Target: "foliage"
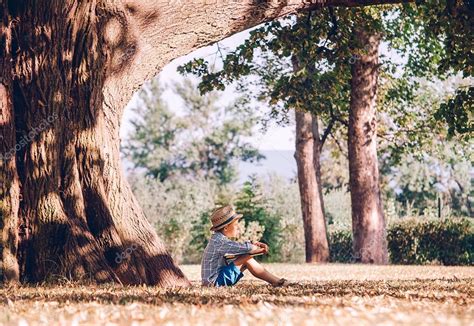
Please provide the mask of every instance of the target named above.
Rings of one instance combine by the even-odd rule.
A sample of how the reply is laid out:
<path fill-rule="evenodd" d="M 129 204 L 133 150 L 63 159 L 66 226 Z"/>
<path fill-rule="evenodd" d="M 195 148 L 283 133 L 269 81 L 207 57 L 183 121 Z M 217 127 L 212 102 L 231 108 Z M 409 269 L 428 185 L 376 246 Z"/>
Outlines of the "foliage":
<path fill-rule="evenodd" d="M 388 248 L 391 262 L 395 264 L 432 264 L 455 265 L 472 265 L 474 262 L 474 230 L 472 221 L 465 219 L 456 219 L 452 218 L 440 219 L 419 219 L 408 218 L 392 224 L 388 226 L 387 236 Z M 349 229 L 344 230 L 342 229 L 329 232 L 331 262 L 352 262 L 352 235 Z"/>
<path fill-rule="evenodd" d="M 281 228 L 280 230 L 281 242 L 279 257 L 281 262 L 304 262 L 305 256 L 305 250 L 303 224 L 301 213 L 301 205 L 298 184 L 296 179 L 288 180 L 276 174 L 268 174 L 266 177 L 256 178 L 261 185 L 262 194 L 266 204 L 266 210 L 272 215 L 279 216 Z"/>
<path fill-rule="evenodd" d="M 348 263 L 353 262 L 352 243 L 352 232 L 349 230 L 340 229 L 329 232 L 329 239 L 328 237 L 330 252 L 330 261 L 333 262 L 344 263 Z"/>
<path fill-rule="evenodd" d="M 244 183 L 237 199 L 234 204 L 236 211 L 243 215 L 242 219 L 248 227 L 251 222 L 256 222 L 264 228 L 261 241 L 269 245 L 269 250 L 268 255 L 262 256 L 262 259 L 266 261 L 279 261 L 282 241 L 281 236 L 281 221 L 280 217 L 267 211 L 265 200 L 262 195 L 261 185 L 257 183 L 255 178 L 251 178 L 251 180 Z"/>
<path fill-rule="evenodd" d="M 216 182 L 211 181 L 203 178 L 197 178 L 190 182 L 186 177 L 176 177 L 172 179 L 168 179 L 162 182 L 153 178 L 145 178 L 141 175 L 130 175 L 129 180 L 133 191 L 148 220 L 154 225 L 160 237 L 166 244 L 171 253 L 172 257 L 179 262 L 195 262 L 200 260 L 200 252 L 196 251 L 195 247 L 188 244 L 198 240 L 193 238 L 192 229 L 195 224 L 202 221 L 206 213 L 214 207 L 215 200 L 217 196 L 218 188 Z"/>
<path fill-rule="evenodd" d="M 239 236 L 237 240 L 237 241 L 241 241 L 240 242 L 248 240 L 253 241 L 258 241 L 262 240 L 263 235 L 265 228 L 265 227 L 258 222 L 257 221 L 253 221 L 246 223 L 243 221 L 238 221 Z"/>
<path fill-rule="evenodd" d="M 194 177 L 198 176 L 217 180 L 221 184 L 227 184 L 234 181 L 237 172 L 235 165 L 238 160 L 253 162 L 264 157 L 254 147 L 243 139 L 251 136 L 256 119 L 249 107 L 249 103 L 241 98 L 225 106 L 219 103 L 219 95 L 216 91 L 201 97 L 197 92 L 195 86 L 189 79 L 180 84 L 176 84 L 174 90 L 184 104 L 184 114 L 179 116 L 171 111 L 166 103 L 162 99 L 162 89 L 157 78 L 139 93 L 140 104 L 135 108 L 135 112 L 138 117 L 132 121 L 134 128 L 122 149 L 123 154 L 134 163 L 135 167 L 144 169 L 146 174 L 162 181 L 179 174 Z"/>
<path fill-rule="evenodd" d="M 348 189 L 349 185 L 348 155 L 347 146 L 347 135 L 344 129 L 340 128 L 339 129 L 331 131 L 330 136 L 325 142 L 321 152 L 321 156 L 320 160 L 321 164 L 321 178 L 323 190 L 326 195 L 334 191 L 344 191 Z"/>
<path fill-rule="evenodd" d="M 210 220 L 210 214 L 212 213 L 212 209 L 211 211 L 202 212 L 200 218 L 195 221 L 191 222 L 192 226 L 190 231 L 191 235 L 190 247 L 194 249 L 195 253 L 195 256 L 201 256 L 212 234 L 211 228 L 212 224 Z M 199 258 L 196 262 L 200 261 Z"/>
<path fill-rule="evenodd" d="M 442 210 L 449 207 L 450 212 L 443 212 L 446 214 L 462 216 L 473 215 L 472 198 L 468 190 L 472 187 L 470 177 L 472 170 L 471 164 L 467 157 L 466 148 L 452 142 L 446 144 L 437 155 L 424 154 L 420 160 L 412 155 L 407 155 L 401 163 L 397 166 L 390 168 L 390 174 L 383 176 L 388 182 L 386 189 L 386 196 L 392 196 L 405 207 L 409 206 L 411 210 L 420 215 L 427 215 L 430 209 L 437 208 L 439 199 Z M 401 214 L 409 214 L 402 210 Z"/>
<path fill-rule="evenodd" d="M 173 155 L 178 151 L 177 144 L 178 135 L 184 128 L 183 124 L 177 120 L 162 98 L 163 89 L 157 80 L 153 80 L 148 86 L 140 91 L 139 95 L 140 103 L 132 110 L 139 117 L 131 121 L 133 129 L 121 150 L 125 157 L 134 163 L 134 168 L 145 169 L 147 177 L 148 175 L 163 181 L 171 175 L 173 171 L 178 169 L 183 163 L 184 158 Z"/>
<path fill-rule="evenodd" d="M 389 57 L 382 57 L 379 99 L 379 107 L 384 110 L 389 102 L 393 113 L 398 113 L 397 129 L 394 135 L 393 154 L 398 148 L 405 150 L 416 150 L 417 133 L 430 134 L 447 125 L 449 138 L 458 135 L 466 140 L 473 131 L 473 112 L 474 94 L 472 79 L 465 85 L 461 85 L 437 103 L 432 103 L 434 110 L 426 111 L 431 122 L 435 119 L 445 123 L 434 128 L 431 123 L 419 129 L 406 127 L 414 116 L 420 127 L 426 120 L 416 116 L 416 110 L 409 110 L 419 84 L 418 78 L 424 77 L 429 80 L 461 74 L 464 78 L 473 77 L 472 29 L 474 13 L 471 1 L 433 1 L 435 0 L 374 8 L 322 8 L 311 13 L 303 14 L 287 19 L 268 23 L 251 31 L 248 40 L 222 58 L 222 70 L 210 71 L 208 62 L 200 58 L 179 67 L 181 73 L 192 73 L 203 78 L 199 86 L 202 92 L 223 88 L 233 82 L 250 83 L 248 89 L 258 87 L 255 97 L 268 101 L 273 110 L 272 117 L 283 115 L 284 120 L 289 109 L 299 107 L 317 114 L 326 126 L 331 126 L 336 132 L 347 124 L 347 110 L 349 102 L 350 67 L 364 50 L 364 45 L 354 42 L 352 35 L 357 26 L 362 26 L 372 33 L 381 35 L 383 41 L 392 52 Z M 393 60 L 393 51 L 397 52 L 402 59 L 399 64 Z M 256 76 L 257 80 L 245 81 L 247 76 Z"/>
<path fill-rule="evenodd" d="M 434 117 L 438 120 L 444 119 L 447 123 L 449 127 L 448 130 L 448 135 L 452 137 L 457 134 L 465 134 L 467 139 L 474 131 L 474 87 L 470 87 L 465 89 L 458 89 L 454 95 L 445 102 L 441 104 Z"/>
<path fill-rule="evenodd" d="M 328 122 L 331 118 L 336 129 L 347 107 L 349 90 L 347 81 L 350 77 L 350 65 L 348 61 L 352 54 L 346 49 L 349 41 L 351 11 L 344 8 L 324 8 L 316 11 L 287 19 L 268 23 L 250 32 L 250 37 L 242 44 L 222 58 L 222 70 L 210 71 L 208 63 L 201 58 L 180 67 L 179 72 L 193 73 L 203 79 L 199 86 L 202 92 L 207 92 L 213 89 L 223 89 L 226 85 L 240 80 L 240 86 L 247 94 L 267 102 L 272 109 L 271 116 L 287 122 L 289 109 L 299 107 L 324 117 L 323 121 Z M 244 79 L 248 76 L 257 77 L 249 80 Z"/>
<path fill-rule="evenodd" d="M 474 77 L 474 54 L 472 50 L 474 18 L 474 6 L 472 1 L 430 0 L 415 5 L 411 4 L 405 4 L 396 8 L 391 17 L 386 20 L 387 26 L 386 31 L 393 40 L 392 47 L 405 55 L 407 59 L 407 68 L 406 72 L 410 75 L 419 77 L 436 75 L 442 77 L 461 72 L 463 77 Z M 454 95 L 439 106 L 435 116 L 439 120 L 445 121 L 449 125 L 448 136 L 458 134 L 462 137 L 469 138 L 469 134 L 473 132 L 473 117 L 474 87 L 472 83 L 465 88 L 458 89 Z"/>
<path fill-rule="evenodd" d="M 464 83 L 472 81 L 453 76 L 443 81 L 438 80 L 431 82 L 424 80 L 420 80 L 418 90 L 411 101 L 401 113 L 398 105 L 384 100 L 385 111 L 381 113 L 378 133 L 381 140 L 378 147 L 381 176 L 385 199 L 389 200 L 393 198 L 406 207 L 413 207 L 420 214 L 434 205 L 434 201 L 440 198 L 443 206 L 450 207 L 453 215 L 473 215 L 469 195 L 471 185 L 469 181 L 472 168 L 470 164 L 470 143 L 460 136 L 449 137 L 449 131 L 444 130 L 441 122 L 435 119 L 436 111 L 440 104 L 450 93 L 452 88 L 459 89 Z"/>
<path fill-rule="evenodd" d="M 351 204 L 350 193 L 345 189 L 339 189 L 326 193 L 324 197 L 325 212 L 328 230 L 350 230 L 352 227 Z"/>
<path fill-rule="evenodd" d="M 401 264 L 415 264 L 438 263 L 445 265 L 472 265 L 474 262 L 474 229 L 471 221 L 464 219 L 442 219 L 440 220 L 433 220 L 417 221 L 407 220 L 391 227 L 388 231 L 388 246 L 392 263 Z"/>

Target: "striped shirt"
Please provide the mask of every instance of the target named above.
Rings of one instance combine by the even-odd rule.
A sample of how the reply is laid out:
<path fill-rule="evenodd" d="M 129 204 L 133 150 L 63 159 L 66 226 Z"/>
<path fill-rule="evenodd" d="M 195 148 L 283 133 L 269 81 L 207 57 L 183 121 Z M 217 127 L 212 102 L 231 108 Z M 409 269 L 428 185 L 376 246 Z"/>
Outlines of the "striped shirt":
<path fill-rule="evenodd" d="M 219 268 L 225 266 L 226 262 L 224 256 L 226 254 L 244 254 L 250 252 L 252 249 L 252 245 L 250 241 L 242 243 L 230 240 L 230 239 L 220 232 L 215 232 L 211 237 L 204 251 L 201 263 L 201 271 L 202 285 L 205 286 L 214 285 L 215 282 L 218 276 Z"/>

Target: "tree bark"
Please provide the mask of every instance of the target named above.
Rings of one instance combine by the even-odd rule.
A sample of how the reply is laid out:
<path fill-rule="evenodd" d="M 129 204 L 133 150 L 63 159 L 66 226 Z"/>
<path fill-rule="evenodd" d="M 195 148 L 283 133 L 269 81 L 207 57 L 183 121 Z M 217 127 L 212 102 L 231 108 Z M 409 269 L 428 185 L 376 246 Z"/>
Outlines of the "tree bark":
<path fill-rule="evenodd" d="M 301 10 L 309 10 L 322 5 L 342 5 L 347 6 L 399 2 L 386 0 L 309 2 L 301 0 L 284 1 L 224 0 L 220 1 L 98 0 L 0 0 L 2 15 L 2 42 L 11 27 L 11 51 L 2 56 L 0 92 L 2 107 L 0 144 L 3 157 L 1 168 L 2 178 L 2 261 L 8 272 L 7 279 L 18 279 L 15 255 L 17 256 L 22 281 L 43 281 L 56 276 L 76 280 L 83 279 L 98 282 L 118 281 L 125 284 L 188 285 L 188 281 L 174 263 L 155 231 L 147 221 L 122 173 L 119 161 L 119 132 L 123 111 L 133 93 L 148 79 L 156 75 L 163 66 L 175 58 L 260 23 Z"/>
<path fill-rule="evenodd" d="M 15 156 L 3 155 L 16 145 L 15 138 L 15 132 L 14 115 L 12 99 L 11 52 L 11 30 L 9 22 L 9 16 L 7 8 L 2 6 L 0 9 L 0 154 L 0 224 L 1 236 L 0 247 L 2 260 L 0 266 L 0 276 L 6 283 L 17 283 L 19 280 L 19 269 L 17 257 L 18 241 L 18 210 L 20 198 L 19 181 L 16 166 Z"/>
<path fill-rule="evenodd" d="M 106 87 L 107 77 L 114 68 L 113 44 L 106 26 L 124 17 L 110 5 L 103 2 L 55 1 L 44 1 L 9 2 L 12 30 L 13 75 L 12 100 L 14 111 L 15 131 L 5 131 L 1 135 L 12 135 L 16 144 L 3 151 L 13 158 L 9 162 L 16 162 L 22 200 L 17 210 L 22 231 L 18 254 L 22 281 L 39 282 L 57 277 L 98 282 L 119 282 L 126 284 L 189 285 L 188 281 L 174 263 L 152 226 L 148 223 L 123 176 L 119 161 L 119 134 L 120 110 L 110 104 L 118 97 Z M 11 214 L 2 220 L 9 221 L 16 216 Z M 116 26 L 121 33 L 125 33 L 122 28 Z"/>
<path fill-rule="evenodd" d="M 329 252 L 323 203 L 322 194 L 320 166 L 320 143 L 316 117 L 313 117 L 312 113 L 295 109 L 296 131 L 296 148 L 295 157 L 297 164 L 299 186 L 304 228 L 306 263 L 321 262 L 327 262 L 329 259 Z"/>
<path fill-rule="evenodd" d="M 317 116 L 312 113 L 310 108 L 306 108 L 306 111 L 296 106 L 295 110 L 296 132 L 296 144 L 295 158 L 297 163 L 298 177 L 301 205 L 305 238 L 305 256 L 307 263 L 318 262 L 327 262 L 329 259 L 329 249 L 327 237 L 326 223 L 322 190 L 320 159 L 322 145 L 320 139 L 318 121 Z M 296 74 L 300 69 L 300 64 L 296 56 L 292 57 L 293 70 Z M 312 67 L 307 67 L 308 71 L 312 71 Z"/>
<path fill-rule="evenodd" d="M 376 99 L 379 62 L 378 61 L 378 50 L 380 39 L 379 35 L 369 33 L 366 29 L 360 28 L 354 32 L 354 38 L 358 44 L 364 45 L 364 51 L 359 54 L 351 68 L 351 90 L 348 138 L 350 185 L 352 208 L 353 247 L 355 260 L 364 263 L 386 264 L 388 260 L 385 222 L 379 186 L 379 176 L 377 156 L 376 133 L 377 126 L 376 117 Z"/>
<path fill-rule="evenodd" d="M 324 204 L 322 184 L 321 165 L 321 154 L 323 145 L 321 139 L 319 128 L 319 124 L 317 115 L 312 114 L 312 123 L 313 145 L 313 164 L 315 171 L 321 205 L 322 214 L 325 221 L 326 221 L 326 218 Z"/>

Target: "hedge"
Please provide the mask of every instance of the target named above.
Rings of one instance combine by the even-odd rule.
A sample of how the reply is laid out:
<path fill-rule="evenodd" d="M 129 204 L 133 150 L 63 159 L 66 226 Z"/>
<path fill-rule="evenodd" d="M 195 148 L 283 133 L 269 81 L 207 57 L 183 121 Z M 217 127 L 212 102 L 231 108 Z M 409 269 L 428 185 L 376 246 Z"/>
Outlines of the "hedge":
<path fill-rule="evenodd" d="M 337 230 L 329 233 L 329 239 L 328 239 L 330 246 L 330 262 L 348 263 L 353 261 L 352 248 L 352 235 L 351 231 L 343 230 Z"/>
<path fill-rule="evenodd" d="M 387 235 L 388 249 L 391 263 L 396 264 L 432 264 L 455 265 L 472 265 L 474 262 L 474 235 L 472 222 L 465 218 L 451 218 L 435 220 L 406 219 L 393 225 L 387 229 Z M 330 258 L 332 262 L 340 262 L 345 263 L 353 261 L 352 252 L 352 234 L 347 229 L 329 232 L 330 250 Z"/>

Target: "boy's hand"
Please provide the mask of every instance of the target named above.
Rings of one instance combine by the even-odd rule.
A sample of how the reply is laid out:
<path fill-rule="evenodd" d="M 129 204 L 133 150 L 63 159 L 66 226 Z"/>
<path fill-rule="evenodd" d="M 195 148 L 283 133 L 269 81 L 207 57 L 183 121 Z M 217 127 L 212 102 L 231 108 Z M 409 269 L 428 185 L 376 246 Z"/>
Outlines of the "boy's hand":
<path fill-rule="evenodd" d="M 263 251 L 265 254 L 268 253 L 269 248 L 267 244 L 261 242 L 255 241 L 253 243 L 254 245 L 263 249 Z"/>

